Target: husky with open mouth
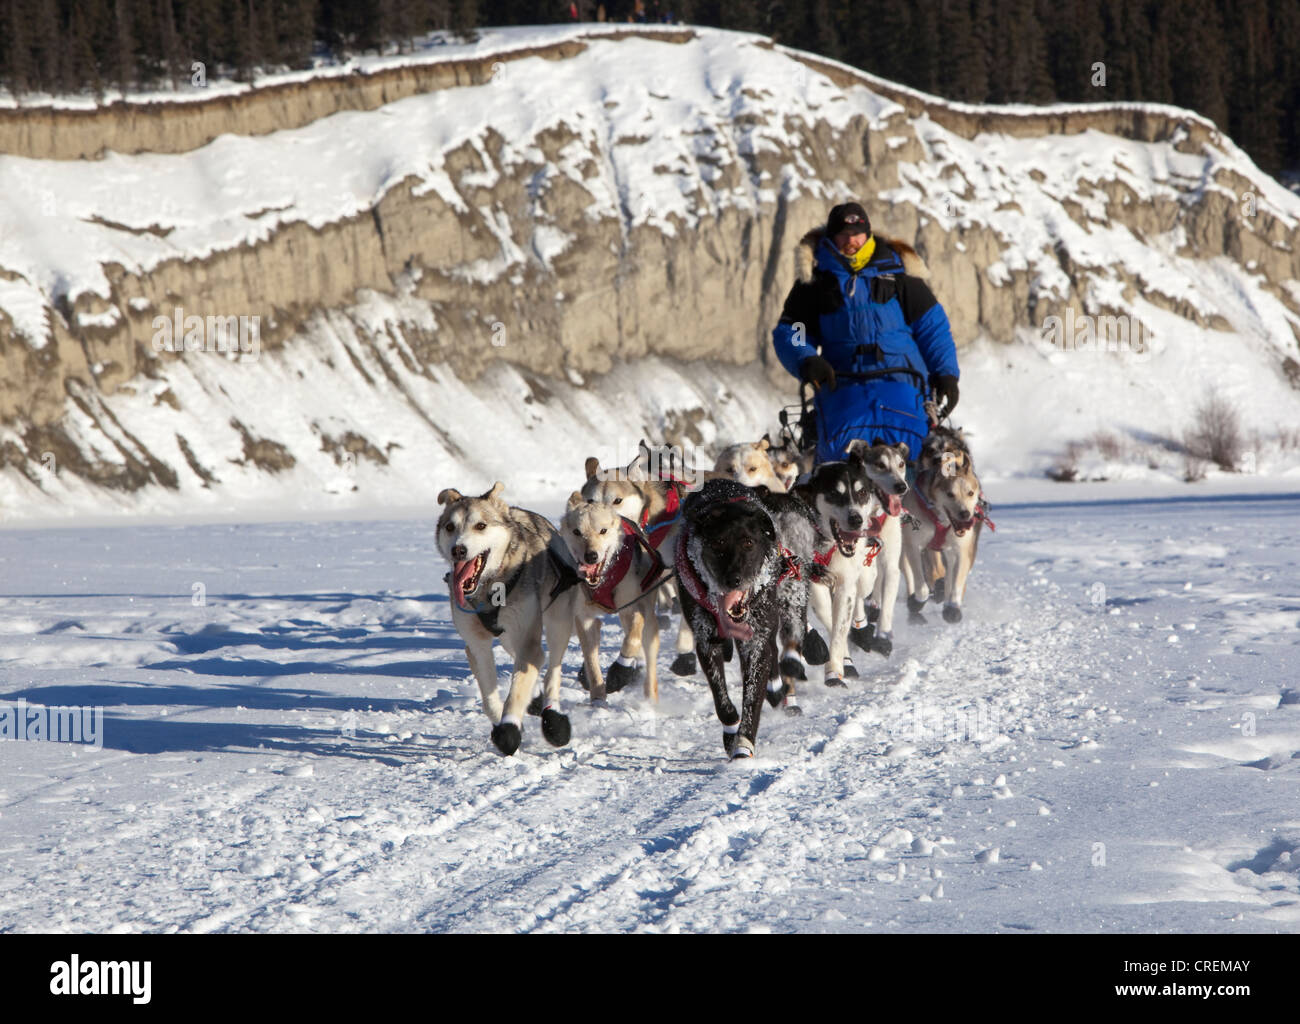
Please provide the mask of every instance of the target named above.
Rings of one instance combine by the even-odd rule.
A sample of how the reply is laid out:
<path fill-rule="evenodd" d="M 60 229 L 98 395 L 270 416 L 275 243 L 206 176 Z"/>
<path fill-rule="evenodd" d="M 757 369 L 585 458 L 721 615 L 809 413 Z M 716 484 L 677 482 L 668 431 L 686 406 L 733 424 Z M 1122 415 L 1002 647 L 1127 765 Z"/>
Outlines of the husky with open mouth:
<path fill-rule="evenodd" d="M 908 593 L 908 607 L 912 621 L 925 622 L 920 610 L 930 597 L 933 581 L 936 599 L 945 600 L 942 617 L 950 623 L 961 622 L 966 583 L 976 557 L 979 537 L 984 524 L 995 530 L 968 448 L 958 432 L 950 432 L 956 434 L 956 439 L 941 438 L 929 453 L 923 453 L 915 485 L 905 499 L 906 508 L 919 523 L 919 529 L 904 531 L 903 573 Z M 940 580 L 935 580 L 933 571 L 925 563 L 926 558 L 940 560 Z"/>
<path fill-rule="evenodd" d="M 553 525 L 539 514 L 507 505 L 500 497 L 504 485 L 499 482 L 479 497 L 465 496 L 451 487 L 440 492 L 437 499 L 444 508 L 437 525 L 437 549 L 452 567 L 446 578 L 450 589 L 452 620 L 465 643 L 468 661 L 480 688 L 484 711 L 493 724 L 491 739 L 501 754 L 513 755 L 521 744 L 523 719 L 543 663 L 542 640 L 545 634 L 546 662 L 541 718 L 543 736 L 554 746 L 567 745 L 571 732 L 569 719 L 560 710 L 561 663 L 574 627 L 578 576 Z M 496 638 L 514 659 L 510 688 L 503 706 L 491 644 Z"/>
<path fill-rule="evenodd" d="M 655 607 L 656 588 L 671 572 L 638 523 L 620 514 L 613 504 L 586 501 L 576 490 L 570 495 L 559 533 L 577 567 L 580 599 L 576 606 L 576 624 L 584 655 L 585 676 L 592 701 L 603 701 L 608 691 L 599 663 L 599 645 L 602 616 L 617 612 L 624 630 L 623 645 L 614 667 L 623 669 L 620 679 L 635 668 L 638 656 L 645 653 L 645 696 L 652 701 L 658 701 L 657 666 L 659 631 Z"/>
<path fill-rule="evenodd" d="M 587 501 L 611 505 L 618 514 L 631 520 L 642 528 L 669 568 L 675 556 L 677 531 L 681 520 L 681 505 L 691 488 L 698 484 L 700 475 L 698 471 L 646 444 L 643 439 L 637 457 L 626 467 L 602 467 L 598 458 L 588 456 L 583 465 L 585 481 L 579 493 Z M 679 620 L 672 671 L 677 675 L 688 676 L 696 671 L 693 636 L 683 615 Z M 637 650 L 634 663 L 621 660 L 614 663 L 606 674 L 606 686 L 611 691 L 620 689 L 635 679 L 642 669 L 645 654 Z M 657 591 L 659 604 L 668 605 L 675 594 L 675 583 L 669 583 Z"/>
<path fill-rule="evenodd" d="M 753 490 L 730 480 L 712 480 L 688 497 L 683 507 L 684 520 L 677 538 L 675 568 L 683 611 L 694 631 L 696 652 L 711 689 L 718 718 L 722 722 L 724 750 L 732 758 L 753 756 L 763 701 L 770 681 L 778 676 L 777 636 L 781 615 L 778 583 L 787 564 L 772 516 Z M 730 641 L 738 655 L 743 683 L 742 708 L 737 712 L 726 686 L 723 648 Z"/>
<path fill-rule="evenodd" d="M 829 630 L 830 642 L 825 671 L 826 686 L 843 686 L 845 676 L 857 676 L 847 651 L 849 632 L 856 607 L 874 591 L 877 573 L 875 561 L 881 551 L 880 529 L 890 519 L 858 449 L 850 450 L 845 461 L 822 463 L 806 484 L 796 485 L 793 493 L 802 498 L 818 515 L 822 535 L 828 540 L 815 560 L 827 569 L 831 584 L 814 581 L 810 593 L 810 604 L 817 617 Z"/>

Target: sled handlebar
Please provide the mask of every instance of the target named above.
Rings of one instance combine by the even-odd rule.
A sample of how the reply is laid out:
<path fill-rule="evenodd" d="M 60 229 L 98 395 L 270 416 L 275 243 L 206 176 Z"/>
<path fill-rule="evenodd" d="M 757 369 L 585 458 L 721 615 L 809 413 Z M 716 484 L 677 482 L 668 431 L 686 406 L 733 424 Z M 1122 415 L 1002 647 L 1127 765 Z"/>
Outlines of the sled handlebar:
<path fill-rule="evenodd" d="M 920 389 L 924 392 L 928 384 L 927 380 L 921 373 L 910 367 L 894 367 L 862 372 L 836 372 L 836 381 L 843 380 L 863 381 L 901 373 L 913 376 L 919 383 Z"/>

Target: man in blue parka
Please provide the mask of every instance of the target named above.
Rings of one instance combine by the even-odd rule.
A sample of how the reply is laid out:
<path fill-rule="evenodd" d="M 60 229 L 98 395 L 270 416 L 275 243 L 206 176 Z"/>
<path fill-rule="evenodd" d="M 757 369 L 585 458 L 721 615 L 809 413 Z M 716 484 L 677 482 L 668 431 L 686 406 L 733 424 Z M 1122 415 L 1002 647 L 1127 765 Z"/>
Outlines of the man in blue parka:
<path fill-rule="evenodd" d="M 843 459 L 851 440 L 906 442 L 913 459 L 930 428 L 923 404 L 931 391 L 942 416 L 952 412 L 957 403 L 959 370 L 948 318 L 923 278 L 929 275 L 919 256 L 905 243 L 873 237 L 864 207 L 852 202 L 832 207 L 826 225 L 804 235 L 796 252 L 796 278 L 773 334 L 775 351 L 785 369 L 814 388 L 818 463 Z"/>

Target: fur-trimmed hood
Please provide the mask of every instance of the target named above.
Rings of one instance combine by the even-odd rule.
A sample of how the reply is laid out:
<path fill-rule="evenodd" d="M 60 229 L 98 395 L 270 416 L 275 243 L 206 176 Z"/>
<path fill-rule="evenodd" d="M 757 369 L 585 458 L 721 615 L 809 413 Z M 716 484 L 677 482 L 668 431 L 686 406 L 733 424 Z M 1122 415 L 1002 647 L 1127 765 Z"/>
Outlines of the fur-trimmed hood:
<path fill-rule="evenodd" d="M 805 234 L 800 240 L 795 249 L 795 274 L 797 282 L 806 283 L 811 282 L 816 264 L 816 248 L 825 235 L 825 227 L 816 227 Z M 904 273 L 922 279 L 928 279 L 929 271 L 924 261 L 914 248 L 901 240 L 875 234 L 878 254 L 882 247 L 890 250 L 898 255 L 902 262 Z M 879 257 L 873 256 L 872 263 Z"/>

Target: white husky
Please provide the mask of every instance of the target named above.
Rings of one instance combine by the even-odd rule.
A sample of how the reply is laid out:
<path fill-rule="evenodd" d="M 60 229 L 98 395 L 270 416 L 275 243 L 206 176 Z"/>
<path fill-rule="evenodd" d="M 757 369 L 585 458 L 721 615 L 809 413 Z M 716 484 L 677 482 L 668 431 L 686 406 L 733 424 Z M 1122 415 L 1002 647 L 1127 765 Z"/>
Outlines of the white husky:
<path fill-rule="evenodd" d="M 831 578 L 830 586 L 815 581 L 810 588 L 810 603 L 814 612 L 830 631 L 829 658 L 825 671 L 825 683 L 830 686 L 843 686 L 844 675 L 857 675 L 848 658 L 847 643 L 855 606 L 874 591 L 877 573 L 876 559 L 880 550 L 880 541 L 869 533 L 872 523 L 884 510 L 859 452 L 849 451 L 846 461 L 825 463 L 818 467 L 806 484 L 797 484 L 793 492 L 816 511 L 822 533 L 830 539 L 830 547 L 817 555 L 816 561 L 826 566 Z"/>

